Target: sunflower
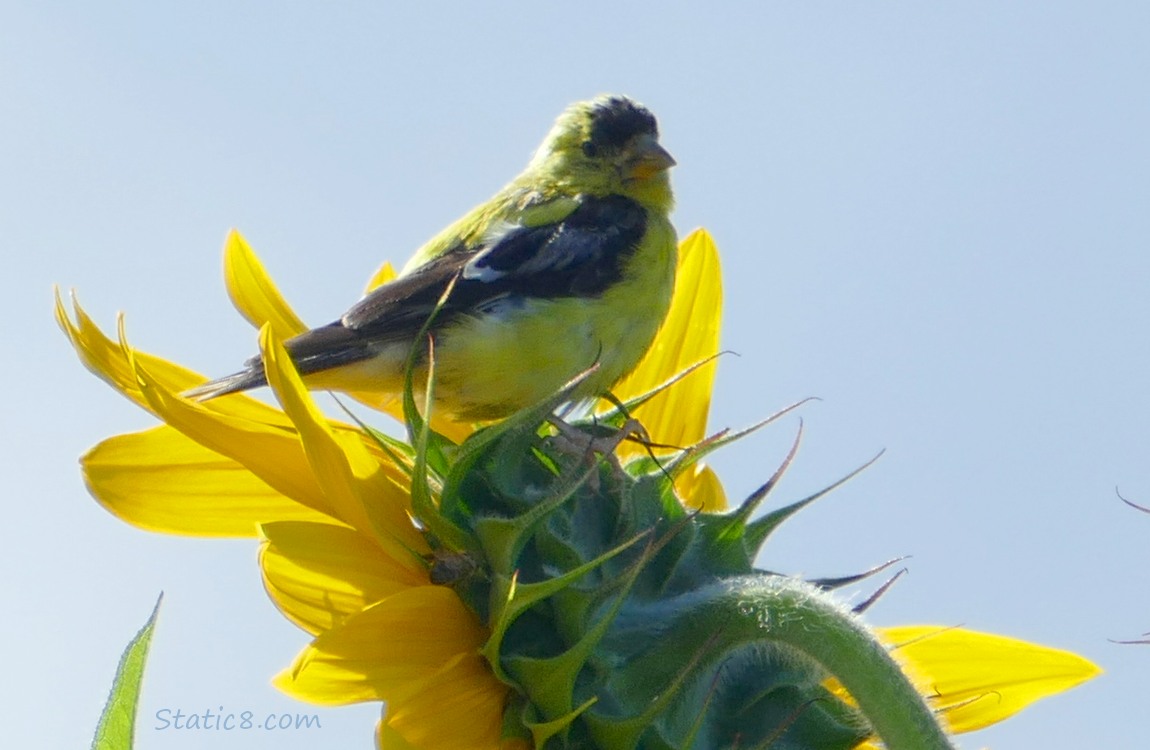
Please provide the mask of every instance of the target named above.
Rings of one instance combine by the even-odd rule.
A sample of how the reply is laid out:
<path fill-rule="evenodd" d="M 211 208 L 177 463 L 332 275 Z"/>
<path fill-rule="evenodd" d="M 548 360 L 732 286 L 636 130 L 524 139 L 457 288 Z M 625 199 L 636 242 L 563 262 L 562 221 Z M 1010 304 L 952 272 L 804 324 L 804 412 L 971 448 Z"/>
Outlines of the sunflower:
<path fill-rule="evenodd" d="M 610 721 L 638 684 L 613 676 L 590 678 L 609 659 L 590 651 L 572 669 L 566 696 L 533 681 L 553 679 L 529 665 L 567 657 L 590 637 L 575 620 L 602 631 L 588 649 L 622 639 L 619 622 L 633 622 L 641 606 L 618 604 L 616 620 L 591 619 L 579 603 L 594 601 L 598 613 L 610 598 L 580 599 L 570 593 L 617 563 L 616 576 L 600 576 L 604 588 L 639 590 L 646 577 L 670 582 L 683 573 L 659 571 L 654 560 L 679 544 L 683 519 L 654 545 L 609 539 L 613 547 L 551 565 L 534 558 L 548 549 L 566 556 L 568 537 L 540 537 L 538 517 L 500 538 L 487 518 L 465 518 L 447 467 L 428 483 L 465 549 L 447 550 L 411 490 L 421 482 L 419 452 L 364 426 L 330 419 L 320 412 L 279 343 L 307 328 L 283 298 L 246 242 L 233 231 L 224 249 L 228 294 L 244 317 L 261 329 L 261 349 L 279 409 L 242 394 L 200 404 L 179 396 L 203 376 L 129 346 L 121 323 L 116 341 L 104 334 L 74 301 L 71 315 L 57 296 L 56 316 L 84 365 L 163 423 L 155 429 L 105 439 L 81 459 L 88 488 L 104 507 L 133 526 L 168 534 L 259 537 L 261 571 L 269 597 L 313 639 L 274 683 L 296 698 L 325 705 L 382 700 L 386 705 L 375 736 L 383 748 L 520 748 L 585 736 L 604 748 L 628 734 Z M 645 428 L 646 445 L 624 441 L 618 452 L 639 488 L 652 486 L 645 477 L 673 474 L 674 496 L 699 512 L 682 518 L 723 519 L 727 500 L 720 480 L 689 446 L 708 445 L 706 426 L 719 342 L 721 295 L 718 254 L 709 235 L 700 230 L 683 240 L 672 310 L 649 353 L 614 390 Z M 951 732 L 967 732 L 1004 720 L 1035 700 L 1063 691 L 1097 674 L 1097 668 L 1074 654 L 959 628 L 914 626 L 874 631 Z M 802 695 L 830 696 L 844 709 L 783 719 L 765 729 L 782 737 L 800 725 L 834 733 L 839 747 L 863 746 L 872 736 L 849 712 L 864 697 L 851 695 L 836 678 L 818 673 Z M 675 677 L 681 687 L 674 718 L 659 717 L 659 730 L 636 727 L 632 736 L 647 741 L 647 730 L 694 738 L 704 734 L 691 723 L 714 697 L 695 678 Z M 499 428 L 447 422 L 431 415 L 436 440 L 481 468 L 497 454 L 470 444 L 492 445 Z M 531 463 L 487 469 L 487 485 L 523 481 L 524 496 L 562 471 L 541 442 L 526 453 Z M 431 582 L 445 551 L 476 563 L 458 586 Z M 381 402 L 375 394 L 355 394 L 365 403 L 402 418 L 404 404 Z M 533 555 L 528 561 L 482 546 L 493 537 Z M 372 279 L 369 289 L 395 275 L 387 264 Z M 709 658 L 704 649 L 682 657 L 701 667 Z M 772 663 L 773 655 L 758 650 L 748 664 Z M 546 654 L 521 650 L 545 641 L 555 648 Z M 601 473 L 605 492 L 618 478 L 605 467 Z M 454 484 L 475 496 L 474 483 Z M 553 507 L 568 503 L 569 496 L 556 495 Z M 699 560 L 684 552 L 673 561 Z"/>

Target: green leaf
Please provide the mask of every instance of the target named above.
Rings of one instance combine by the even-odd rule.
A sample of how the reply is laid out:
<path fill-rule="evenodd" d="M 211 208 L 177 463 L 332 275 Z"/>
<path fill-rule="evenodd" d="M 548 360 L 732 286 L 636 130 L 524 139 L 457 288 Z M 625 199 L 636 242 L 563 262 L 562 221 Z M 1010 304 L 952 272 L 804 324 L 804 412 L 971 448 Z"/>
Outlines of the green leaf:
<path fill-rule="evenodd" d="M 93 750 L 129 750 L 133 746 L 135 722 L 143 673 L 160 604 L 163 597 L 161 593 L 148 620 L 128 645 L 121 657 L 107 703 L 101 717 L 91 746 Z"/>

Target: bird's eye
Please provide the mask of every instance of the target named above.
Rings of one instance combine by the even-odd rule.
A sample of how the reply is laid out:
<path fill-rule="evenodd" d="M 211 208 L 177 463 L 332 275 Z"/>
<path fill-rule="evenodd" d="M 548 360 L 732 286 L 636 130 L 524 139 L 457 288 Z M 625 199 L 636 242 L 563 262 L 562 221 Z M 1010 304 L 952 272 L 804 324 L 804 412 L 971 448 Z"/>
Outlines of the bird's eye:
<path fill-rule="evenodd" d="M 582 144 L 582 151 L 586 157 L 591 158 L 595 157 L 597 153 L 597 149 L 592 141 L 584 141 Z"/>

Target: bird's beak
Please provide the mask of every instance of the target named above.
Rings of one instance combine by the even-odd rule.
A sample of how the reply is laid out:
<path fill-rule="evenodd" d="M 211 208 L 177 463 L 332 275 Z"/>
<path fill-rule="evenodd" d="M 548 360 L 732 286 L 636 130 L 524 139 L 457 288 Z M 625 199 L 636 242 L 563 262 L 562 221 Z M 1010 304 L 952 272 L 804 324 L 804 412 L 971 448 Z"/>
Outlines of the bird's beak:
<path fill-rule="evenodd" d="M 624 163 L 622 169 L 624 178 L 630 180 L 638 180 L 647 179 L 667 170 L 677 164 L 674 159 L 657 141 L 653 136 L 645 135 L 637 142 Z"/>

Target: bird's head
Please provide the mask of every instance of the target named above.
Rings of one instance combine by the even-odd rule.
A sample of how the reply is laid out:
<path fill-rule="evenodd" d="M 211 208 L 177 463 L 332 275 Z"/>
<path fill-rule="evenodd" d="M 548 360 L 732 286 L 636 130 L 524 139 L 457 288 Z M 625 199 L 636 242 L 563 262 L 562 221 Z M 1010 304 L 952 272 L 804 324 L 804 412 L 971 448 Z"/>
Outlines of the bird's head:
<path fill-rule="evenodd" d="M 608 95 L 570 105 L 559 117 L 527 168 L 532 180 L 547 183 L 562 192 L 623 195 L 665 212 L 670 209 L 672 200 L 667 171 L 676 162 L 659 143 L 656 119 L 646 107 L 624 96 Z"/>

